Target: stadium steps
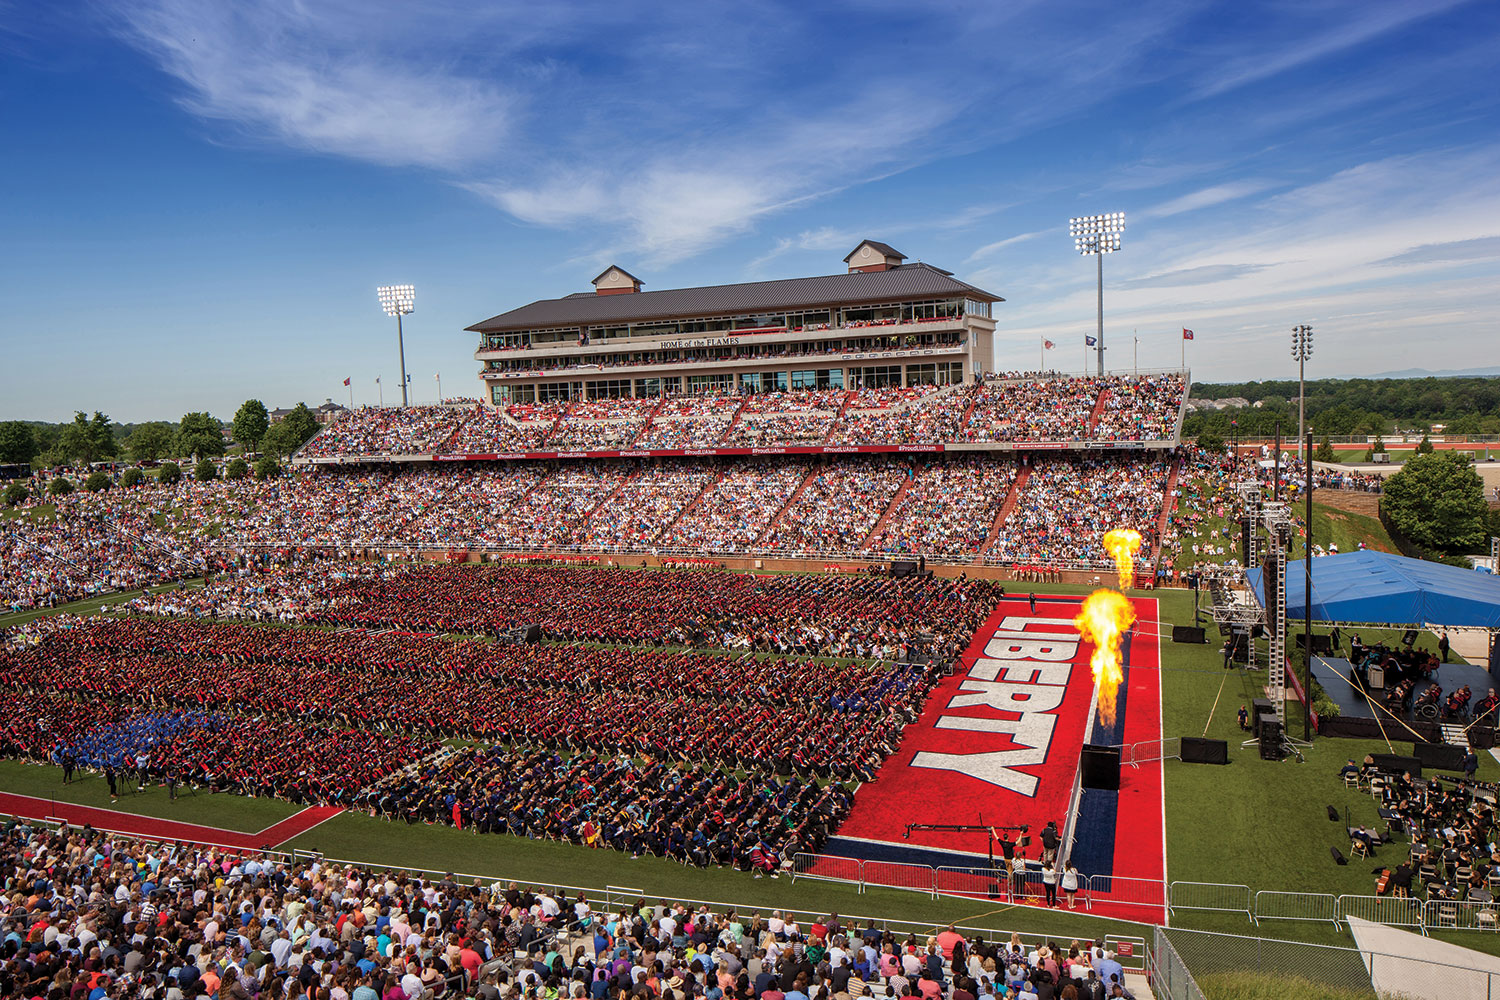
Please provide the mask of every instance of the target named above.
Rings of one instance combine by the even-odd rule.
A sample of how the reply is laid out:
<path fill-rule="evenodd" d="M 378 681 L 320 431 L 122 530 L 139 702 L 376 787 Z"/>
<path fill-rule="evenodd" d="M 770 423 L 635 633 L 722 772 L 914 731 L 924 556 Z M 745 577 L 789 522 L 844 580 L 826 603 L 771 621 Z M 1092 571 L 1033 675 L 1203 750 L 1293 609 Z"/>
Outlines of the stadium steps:
<path fill-rule="evenodd" d="M 915 470 L 909 469 L 909 475 L 903 482 L 871 530 L 861 543 L 859 547 L 861 551 L 868 550 L 874 541 L 884 529 L 908 491 L 911 484 L 915 478 Z"/>
<path fill-rule="evenodd" d="M 659 544 L 668 537 L 677 523 L 690 512 L 700 505 L 711 491 L 715 490 L 727 475 L 727 467 L 720 469 L 716 477 L 707 482 L 691 502 L 684 506 L 652 539 L 651 545 Z"/>
<path fill-rule="evenodd" d="M 1452 723 L 1441 723 L 1440 726 L 1444 744 L 1467 747 L 1469 746 L 1467 727 Z"/>
<path fill-rule="evenodd" d="M 652 427 L 666 400 L 666 396 L 662 395 L 658 399 L 655 406 L 651 409 L 642 425 L 630 441 L 630 447 L 635 447 L 638 442 L 645 438 Z"/>
<path fill-rule="evenodd" d="M 770 538 L 788 510 L 795 504 L 805 490 L 813 481 L 820 467 L 814 463 L 809 469 L 807 474 L 801 482 L 762 531 L 757 538 L 757 543 L 763 542 Z"/>
<path fill-rule="evenodd" d="M 1102 388 L 1099 393 L 1089 419 L 1087 427 L 1087 437 L 1092 438 L 1104 411 L 1105 406 L 1110 395 L 1109 388 Z"/>
<path fill-rule="evenodd" d="M 729 439 L 734 429 L 740 422 L 745 412 L 749 400 L 742 400 L 736 409 L 733 417 L 729 423 L 712 444 L 716 446 Z"/>
<path fill-rule="evenodd" d="M 834 418 L 830 423 L 825 435 L 820 439 L 819 444 L 827 444 L 834 439 L 835 432 L 841 428 L 844 417 L 855 394 L 853 391 L 846 391 L 842 402 Z"/>
<path fill-rule="evenodd" d="M 1157 522 L 1155 548 L 1150 564 L 1153 572 L 1159 567 L 1170 518 L 1176 506 L 1176 498 L 1175 494 L 1181 471 L 1181 458 L 1174 459 L 1167 475 L 1162 506 Z"/>
<path fill-rule="evenodd" d="M 977 386 L 970 395 L 969 401 L 960 420 L 959 425 L 955 430 L 955 439 L 960 439 L 969 425 L 970 418 L 979 401 L 981 386 Z"/>
<path fill-rule="evenodd" d="M 976 560 L 976 564 L 982 561 L 998 539 L 1005 523 L 1017 504 L 1021 493 L 1030 477 L 1032 466 L 1022 465 L 1018 470 L 1017 474 L 996 516 L 989 532 L 979 550 Z"/>
<path fill-rule="evenodd" d="M 612 503 L 624 490 L 628 486 L 640 476 L 641 472 L 639 470 L 629 474 L 621 480 L 613 490 L 588 511 L 584 518 L 584 522 L 589 521 L 595 513 Z"/>

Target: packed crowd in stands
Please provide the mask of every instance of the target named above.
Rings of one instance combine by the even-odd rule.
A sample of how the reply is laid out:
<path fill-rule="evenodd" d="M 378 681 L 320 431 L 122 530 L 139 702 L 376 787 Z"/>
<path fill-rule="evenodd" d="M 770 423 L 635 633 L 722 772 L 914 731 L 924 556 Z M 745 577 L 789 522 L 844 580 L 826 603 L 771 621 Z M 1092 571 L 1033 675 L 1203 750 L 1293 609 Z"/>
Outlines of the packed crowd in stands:
<path fill-rule="evenodd" d="M 151 845 L 87 829 L 53 829 L 12 821 L 0 837 L 12 900 L 0 915 L 6 947 L 0 958 L 0 995 L 51 1000 L 118 998 L 268 1000 L 420 1000 L 430 998 L 621 1000 L 643 995 L 669 1000 L 779 1000 L 783 997 L 850 998 L 948 997 L 952 1000 L 1033 1000 L 1092 996 L 1123 997 L 1124 971 L 1112 953 L 1091 943 L 968 938 L 952 928 L 920 937 L 830 915 L 803 923 L 790 911 L 744 912 L 641 899 L 616 911 L 597 909 L 587 895 L 445 876 L 425 879 L 402 872 L 181 845 Z M 807 791 L 746 789 L 742 815 L 797 796 Z M 700 845 L 683 834 L 684 852 L 714 850 L 714 838 Z M 774 851 L 758 843 L 751 849 L 775 871 Z M 688 784 L 697 774 L 662 777 Z M 605 761 L 602 774 L 620 781 Z"/>
<path fill-rule="evenodd" d="M 85 493 L 76 499 L 59 498 L 55 514 L 0 521 L 0 606 L 15 610 L 55 606 L 94 595 L 119 590 L 131 590 L 199 574 L 203 559 L 177 539 L 162 532 L 138 511 L 124 510 L 107 516 L 99 511 L 103 505 Z"/>
<path fill-rule="evenodd" d="M 1124 461 L 1092 458 L 1038 463 L 1033 466 L 998 543 L 1001 557 L 1022 563 L 1091 563 L 1102 566 L 1113 562 L 1100 544 L 1104 532 L 1117 527 L 1132 527 L 1143 536 L 1142 552 L 1154 551 L 1169 465 L 1166 461 Z"/>
<path fill-rule="evenodd" d="M 300 457 L 311 459 L 398 454 L 491 454 L 524 450 L 596 450 L 795 446 L 812 444 L 867 445 L 912 443 L 1116 440 L 1127 441 L 1170 439 L 1186 392 L 1180 375 L 1122 376 L 1102 378 L 1016 378 L 971 385 L 807 389 L 749 394 L 676 395 L 665 398 L 614 398 L 510 404 L 504 407 L 458 406 L 369 407 L 345 413 L 304 447 Z"/>
<path fill-rule="evenodd" d="M 1018 551 L 1062 565 L 1095 558 L 1097 535 L 1125 518 L 1143 529 L 1156 524 L 1163 499 L 1162 463 L 1138 458 L 1093 459 L 1081 466 L 1061 458 L 1039 458 L 1014 510 L 985 547 L 1019 465 L 1008 455 L 953 454 L 937 457 L 878 455 L 817 460 L 781 458 L 443 465 L 430 468 L 325 468 L 271 479 L 156 484 L 55 498 L 56 516 L 37 500 L 0 525 L 0 602 L 12 609 L 51 606 L 77 598 L 198 576 L 211 552 L 307 546 L 338 553 L 369 549 L 628 552 L 682 555 L 705 553 L 824 553 L 852 557 L 909 554 L 933 558 L 981 555 L 1009 561 Z M 1198 524 L 1190 502 L 1201 476 L 1184 476 L 1174 530 L 1192 533 Z"/>
<path fill-rule="evenodd" d="M 917 470 L 883 526 L 865 546 L 870 551 L 895 555 L 978 555 L 1014 482 L 1014 465 L 996 466 L 976 456 L 953 457 L 943 461 L 928 461 Z"/>
<path fill-rule="evenodd" d="M 856 552 L 864 550 L 864 542 L 903 484 L 910 479 L 906 466 L 885 462 L 851 461 L 821 466 L 797 498 L 785 508 L 779 520 L 768 529 L 765 542 L 771 548 L 794 552 Z"/>

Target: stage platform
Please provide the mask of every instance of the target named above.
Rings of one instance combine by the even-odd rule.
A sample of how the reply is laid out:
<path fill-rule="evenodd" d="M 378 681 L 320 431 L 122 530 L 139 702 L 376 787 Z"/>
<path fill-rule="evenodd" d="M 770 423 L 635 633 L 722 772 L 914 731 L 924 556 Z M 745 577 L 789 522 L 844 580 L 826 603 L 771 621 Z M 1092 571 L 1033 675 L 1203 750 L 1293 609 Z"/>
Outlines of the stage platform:
<path fill-rule="evenodd" d="M 1366 719 L 1375 718 L 1376 714 L 1361 694 L 1348 681 L 1352 667 L 1349 660 L 1331 657 L 1314 656 L 1312 664 L 1313 675 L 1327 694 L 1339 707 L 1341 716 Z M 1437 682 L 1441 685 L 1444 697 L 1466 683 L 1472 690 L 1471 707 L 1483 697 L 1489 688 L 1496 685 L 1482 666 L 1451 662 L 1440 666 L 1437 672 Z M 1417 683 L 1414 698 L 1418 698 L 1431 683 L 1425 680 Z M 1383 693 L 1372 691 L 1372 696 L 1383 705 Z"/>

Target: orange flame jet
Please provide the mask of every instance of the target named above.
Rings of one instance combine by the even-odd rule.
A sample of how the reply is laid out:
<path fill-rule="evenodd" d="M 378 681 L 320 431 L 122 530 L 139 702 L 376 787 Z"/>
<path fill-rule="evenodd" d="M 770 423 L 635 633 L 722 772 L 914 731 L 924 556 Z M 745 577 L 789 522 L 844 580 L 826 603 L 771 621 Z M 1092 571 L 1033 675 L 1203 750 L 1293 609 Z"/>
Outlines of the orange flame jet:
<path fill-rule="evenodd" d="M 1134 577 L 1134 559 L 1142 544 L 1142 536 L 1138 531 L 1128 528 L 1114 528 L 1103 535 L 1101 543 L 1106 552 L 1115 560 L 1120 590 L 1124 591 L 1129 589 Z"/>
<path fill-rule="evenodd" d="M 1115 719 L 1118 689 L 1123 680 L 1121 648 L 1123 635 L 1137 619 L 1133 604 L 1120 592 L 1100 588 L 1086 598 L 1074 622 L 1083 638 L 1095 646 L 1089 662 L 1098 692 L 1098 712 L 1105 725 L 1112 725 Z"/>

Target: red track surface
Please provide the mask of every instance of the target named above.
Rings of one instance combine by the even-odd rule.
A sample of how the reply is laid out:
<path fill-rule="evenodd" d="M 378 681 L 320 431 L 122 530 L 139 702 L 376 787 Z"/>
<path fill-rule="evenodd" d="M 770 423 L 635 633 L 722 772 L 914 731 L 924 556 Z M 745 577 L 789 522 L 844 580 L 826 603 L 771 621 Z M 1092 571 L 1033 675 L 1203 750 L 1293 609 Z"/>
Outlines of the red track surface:
<path fill-rule="evenodd" d="M 273 848 L 304 833 L 341 812 L 339 807 L 311 806 L 282 821 L 256 833 L 246 833 L 215 827 L 188 823 L 4 792 L 0 792 L 0 812 L 35 820 L 62 819 L 74 826 L 88 824 L 95 828 L 147 838 L 224 846 L 249 850 Z"/>

